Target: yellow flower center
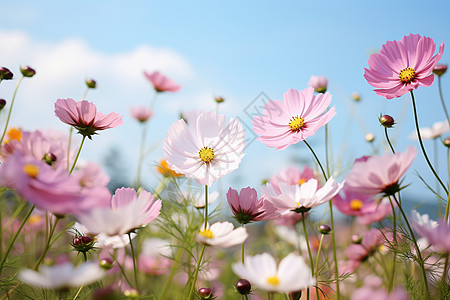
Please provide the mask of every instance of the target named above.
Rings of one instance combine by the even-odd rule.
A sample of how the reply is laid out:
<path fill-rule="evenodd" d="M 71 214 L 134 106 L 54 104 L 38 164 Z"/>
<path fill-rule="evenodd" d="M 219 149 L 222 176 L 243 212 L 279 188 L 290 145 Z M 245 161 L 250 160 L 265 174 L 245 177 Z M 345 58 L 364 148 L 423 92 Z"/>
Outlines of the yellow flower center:
<path fill-rule="evenodd" d="M 200 158 L 203 162 L 208 163 L 213 160 L 213 159 L 215 156 L 213 148 L 205 147 L 201 149 L 200 148 L 199 155 Z"/>
<path fill-rule="evenodd" d="M 42 216 L 38 215 L 32 215 L 34 216 L 30 216 L 30 219 L 29 217 L 28 221 L 30 224 L 35 224 L 42 220 L 43 218 Z"/>
<path fill-rule="evenodd" d="M 36 178 L 39 173 L 39 168 L 36 166 L 31 164 L 27 164 L 23 167 L 23 171 L 29 176 L 33 178 Z"/>
<path fill-rule="evenodd" d="M 292 117 L 289 123 L 289 125 L 292 131 L 298 131 L 303 127 L 304 123 L 304 119 L 298 116 L 294 117 Z"/>
<path fill-rule="evenodd" d="M 200 231 L 199 234 L 209 239 L 213 238 L 214 236 L 213 232 L 211 230 L 207 229 Z"/>
<path fill-rule="evenodd" d="M 267 278 L 267 283 L 271 285 L 275 286 L 279 285 L 279 280 L 277 276 L 272 276 Z"/>
<path fill-rule="evenodd" d="M 15 140 L 20 141 L 22 136 L 22 134 L 20 130 L 15 128 L 11 128 L 7 133 L 10 140 Z"/>
<path fill-rule="evenodd" d="M 353 210 L 360 210 L 363 206 L 363 202 L 361 200 L 357 199 L 353 199 L 350 203 L 350 209 Z"/>
<path fill-rule="evenodd" d="M 409 67 L 400 71 L 399 76 L 399 78 L 402 83 L 409 84 L 415 78 L 416 74 L 416 73 L 414 69 Z"/>
<path fill-rule="evenodd" d="M 306 180 L 302 178 L 303 179 L 301 179 L 297 182 L 299 186 L 306 182 Z"/>

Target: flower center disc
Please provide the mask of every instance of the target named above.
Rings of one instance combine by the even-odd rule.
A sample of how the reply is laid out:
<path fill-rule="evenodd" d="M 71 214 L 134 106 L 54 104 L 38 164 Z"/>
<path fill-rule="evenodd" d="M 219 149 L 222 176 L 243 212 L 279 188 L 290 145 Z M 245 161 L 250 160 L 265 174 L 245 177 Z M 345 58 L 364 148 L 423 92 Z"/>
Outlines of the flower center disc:
<path fill-rule="evenodd" d="M 213 148 L 205 147 L 201 149 L 200 148 L 199 155 L 200 158 L 203 162 L 208 163 L 213 160 L 213 159 L 215 156 Z"/>
<path fill-rule="evenodd" d="M 267 283 L 271 285 L 275 286 L 279 285 L 279 280 L 277 276 L 272 276 L 267 278 Z"/>
<path fill-rule="evenodd" d="M 409 67 L 400 71 L 399 76 L 399 78 L 402 83 L 409 84 L 415 78 L 416 74 L 416 73 L 414 69 Z"/>
<path fill-rule="evenodd" d="M 298 131 L 303 127 L 304 123 L 304 119 L 300 117 L 296 116 L 297 117 L 292 117 L 290 123 L 289 121 L 289 125 L 292 131 Z"/>
<path fill-rule="evenodd" d="M 363 202 L 361 200 L 357 199 L 353 199 L 350 203 L 350 209 L 353 210 L 361 210 L 361 209 L 363 206 Z"/>
<path fill-rule="evenodd" d="M 304 182 L 305 184 L 306 180 L 302 178 L 303 179 L 300 179 L 297 183 L 300 187 Z"/>
<path fill-rule="evenodd" d="M 26 164 L 23 168 L 24 173 L 26 173 L 29 177 L 36 178 L 39 172 L 39 168 L 37 166 L 30 164 Z"/>
<path fill-rule="evenodd" d="M 207 229 L 205 230 L 203 230 L 199 232 L 199 234 L 209 239 L 213 238 L 214 236 L 214 235 L 211 230 Z"/>

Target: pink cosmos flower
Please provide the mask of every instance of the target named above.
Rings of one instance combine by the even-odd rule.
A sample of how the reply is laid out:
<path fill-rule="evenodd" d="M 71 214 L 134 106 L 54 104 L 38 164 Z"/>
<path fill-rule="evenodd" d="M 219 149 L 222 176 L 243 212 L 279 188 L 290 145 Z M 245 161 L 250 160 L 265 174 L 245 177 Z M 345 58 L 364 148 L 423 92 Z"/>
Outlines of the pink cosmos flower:
<path fill-rule="evenodd" d="M 243 156 L 243 152 L 245 145 L 244 139 L 245 135 L 244 131 L 240 122 L 233 118 L 226 125 L 226 119 L 224 115 L 219 115 L 214 112 L 204 112 L 199 114 L 195 122 L 190 122 L 188 126 L 184 120 L 177 120 L 170 127 L 168 131 L 168 136 L 165 140 L 164 145 L 164 150 L 167 161 L 176 172 L 184 174 L 188 177 L 194 178 L 200 184 L 209 186 L 221 177 L 237 169 Z"/>
<path fill-rule="evenodd" d="M 149 119 L 153 116 L 153 110 L 148 107 L 140 106 L 142 107 L 132 107 L 131 110 L 131 115 L 138 121 L 142 123 L 146 122 Z"/>
<path fill-rule="evenodd" d="M 419 85 L 426 87 L 432 85 L 434 78 L 432 71 L 434 67 L 441 58 L 444 50 L 444 42 L 441 43 L 438 54 L 433 56 L 436 49 L 436 45 L 432 38 L 424 37 L 417 34 L 411 34 L 403 37 L 400 41 L 389 41 L 381 47 L 380 53 L 372 54 L 369 60 L 369 69 L 365 68 L 365 72 L 364 76 L 370 85 L 376 88 L 374 91 L 379 95 L 389 99 L 399 97 L 419 87 Z"/>
<path fill-rule="evenodd" d="M 87 228 L 90 233 L 95 234 L 103 233 L 110 236 L 117 235 L 122 235 L 130 232 L 133 230 L 147 225 L 159 215 L 161 207 L 161 200 L 156 200 L 152 194 L 143 190 L 138 196 L 135 190 L 131 188 L 121 188 L 116 190 L 115 194 L 111 199 L 110 206 L 94 208 L 90 210 L 77 215 L 80 222 Z"/>
<path fill-rule="evenodd" d="M 329 111 L 325 112 L 329 105 L 332 97 L 329 93 L 314 95 L 314 89 L 310 87 L 302 91 L 291 89 L 284 94 L 283 101 L 277 100 L 266 103 L 262 116 L 258 116 L 253 119 L 253 128 L 256 134 L 260 135 L 259 140 L 268 146 L 281 150 L 286 148 L 290 145 L 306 139 L 308 137 L 314 135 L 319 128 L 329 122 L 335 114 L 335 107 L 333 106 Z"/>
<path fill-rule="evenodd" d="M 317 179 L 313 170 L 309 166 L 305 166 L 301 172 L 298 167 L 292 167 L 286 168 L 282 170 L 277 174 L 271 177 L 269 181 L 275 189 L 279 190 L 279 182 L 283 182 L 289 185 L 300 185 L 306 182 L 311 179 Z"/>
<path fill-rule="evenodd" d="M 352 169 L 345 179 L 349 189 L 362 194 L 377 195 L 375 194 L 383 193 L 387 195 L 394 195 L 399 189 L 399 181 L 400 179 L 410 166 L 416 155 L 417 151 L 414 147 L 408 147 L 406 151 L 402 153 L 398 152 L 395 154 L 386 154 L 382 156 L 373 156 L 364 161 L 364 160 L 355 161 Z"/>
<path fill-rule="evenodd" d="M 409 297 L 406 291 L 401 287 L 397 287 L 391 292 L 386 291 L 382 288 L 378 287 L 363 286 L 363 287 L 356 289 L 352 294 L 351 300 L 369 299 L 374 300 L 409 300 Z"/>
<path fill-rule="evenodd" d="M 228 203 L 234 215 L 236 220 L 241 224 L 246 224 L 250 222 L 275 219 L 280 216 L 275 207 L 266 199 L 262 198 L 258 199 L 256 190 L 249 187 L 241 189 L 240 193 L 230 187 L 226 195 L 227 197 Z"/>
<path fill-rule="evenodd" d="M 55 114 L 61 121 L 76 128 L 82 136 L 86 136 L 91 139 L 91 136 L 95 134 L 97 130 L 102 130 L 119 126 L 123 123 L 122 117 L 115 112 L 104 115 L 100 112 L 97 112 L 96 106 L 92 103 L 85 100 L 77 102 L 70 98 L 66 99 L 58 99 L 55 104 Z"/>
<path fill-rule="evenodd" d="M 363 234 L 362 240 L 360 244 L 352 244 L 346 249 L 345 253 L 348 259 L 355 262 L 360 263 L 364 262 L 367 258 L 374 254 L 382 243 L 382 239 L 380 238 L 380 234 L 378 229 L 373 228 Z"/>
<path fill-rule="evenodd" d="M 337 183 L 332 176 L 320 189 L 317 179 L 311 179 L 301 185 L 289 185 L 281 182 L 279 186 L 280 191 L 277 191 L 270 183 L 263 186 L 261 188 L 262 193 L 271 201 L 273 205 L 279 209 L 279 211 L 290 210 L 300 213 L 309 211 L 312 208 L 320 205 L 328 201 L 336 195 L 344 185 L 344 183 Z"/>
<path fill-rule="evenodd" d="M 367 211 L 363 215 L 359 215 L 358 218 L 358 223 L 365 225 L 369 225 L 375 223 L 375 222 L 379 222 L 388 216 L 392 214 L 392 207 L 390 201 L 387 197 L 386 197 L 374 202 L 378 203 L 377 204 L 376 208 L 372 211 Z M 394 201 L 394 207 L 396 207 L 396 203 Z"/>
<path fill-rule="evenodd" d="M 450 254 L 450 224 L 441 219 L 436 222 L 436 221 L 431 220 L 427 214 L 421 215 L 417 212 L 413 210 L 411 222 L 414 229 L 432 245 L 433 250 L 441 253 Z"/>
<path fill-rule="evenodd" d="M 173 81 L 160 73 L 160 72 L 156 71 L 152 73 L 147 73 L 149 72 L 144 71 L 144 74 L 147 79 L 152 83 L 156 92 L 162 92 L 167 91 L 174 92 L 178 91 L 181 87 L 180 85 L 176 85 Z"/>
<path fill-rule="evenodd" d="M 322 76 L 316 76 L 312 75 L 308 84 L 309 87 L 313 87 L 316 92 L 321 93 L 325 93 L 325 92 L 327 89 L 328 81 L 326 77 Z"/>
<path fill-rule="evenodd" d="M 94 163 L 90 162 L 81 168 L 77 170 L 72 175 L 77 181 L 80 187 L 81 193 L 86 198 L 90 198 L 90 203 L 96 203 L 95 207 L 98 206 L 102 207 L 109 206 L 111 194 L 107 186 L 110 180 L 109 176 L 103 172 L 100 166 Z"/>
<path fill-rule="evenodd" d="M 358 216 L 373 212 L 377 209 L 377 204 L 374 200 L 373 196 L 365 194 L 362 194 L 348 188 L 348 185 L 345 185 L 341 191 L 341 193 L 336 195 L 333 199 L 333 203 L 343 214 L 351 216 Z"/>

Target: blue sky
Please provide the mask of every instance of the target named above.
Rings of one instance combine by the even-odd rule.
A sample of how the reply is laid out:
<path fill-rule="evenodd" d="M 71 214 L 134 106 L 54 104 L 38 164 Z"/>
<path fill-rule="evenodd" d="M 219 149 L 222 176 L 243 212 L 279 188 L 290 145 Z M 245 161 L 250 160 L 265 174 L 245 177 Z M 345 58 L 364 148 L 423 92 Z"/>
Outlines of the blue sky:
<path fill-rule="evenodd" d="M 148 103 L 154 94 L 142 74 L 143 70 L 152 71 L 158 69 L 183 86 L 179 93 L 161 95 L 156 106 L 156 113 L 150 128 L 149 142 L 161 142 L 167 129 L 181 111 L 193 109 L 215 110 L 213 95 L 223 96 L 227 102 L 219 109 L 229 117 L 237 116 L 250 127 L 252 123 L 243 110 L 262 92 L 274 99 L 280 99 L 289 88 L 304 89 L 311 75 L 327 76 L 337 115 L 330 123 L 335 162 L 341 157 L 341 171 L 356 157 L 370 153 L 372 147 L 363 140 L 367 132 L 375 133 L 380 151 L 383 145 L 383 132 L 377 121 L 379 113 L 389 113 L 401 122 L 392 133 L 397 141 L 397 150 L 402 151 L 409 145 L 417 145 L 407 137 L 414 129 L 409 97 L 387 100 L 376 95 L 362 76 L 370 54 L 378 50 L 387 40 L 399 40 L 405 35 L 416 33 L 431 37 L 438 43 L 450 41 L 450 22 L 447 15 L 450 9 L 448 1 L 433 1 L 426 4 L 422 1 L 271 1 L 83 1 L 6 1 L 0 3 L 2 17 L 0 32 L 0 64 L 18 73 L 18 66 L 29 64 L 37 69 L 37 77 L 23 83 L 12 124 L 30 129 L 46 127 L 67 128 L 54 117 L 53 105 L 57 98 L 80 98 L 84 90 L 83 80 L 91 76 L 99 82 L 98 89 L 90 92 L 87 99 L 96 103 L 102 112 L 117 111 L 124 116 L 125 124 L 119 128 L 103 133 L 87 145 L 81 154 L 86 160 L 100 160 L 109 147 L 117 147 L 125 155 L 130 174 L 134 173 L 140 133 L 138 125 L 129 115 L 129 106 Z M 223 180 L 223 186 L 244 187 L 248 185 L 257 187 L 261 179 L 278 171 L 283 166 L 312 161 L 310 154 L 302 144 L 283 151 L 275 151 L 256 141 L 248 146 L 240 169 Z M 445 118 L 439 105 L 437 85 L 427 88 L 421 88 L 416 92 L 421 126 L 428 126 Z M 157 177 L 151 168 L 163 152 L 158 148 L 147 161 L 147 183 L 155 187 Z M 415 183 L 414 192 L 426 201 L 435 201 L 410 171 L 406 181 Z M 412 166 L 433 182 L 420 152 Z M 323 158 L 323 130 L 309 141 Z M 5 82 L 0 85 L 0 97 L 10 99 L 15 82 Z M 450 98 L 450 78 L 447 73 L 443 80 L 445 98 Z M 362 95 L 361 103 L 352 103 L 350 97 L 354 91 Z M 440 62 L 450 63 L 448 49 Z M 444 148 L 438 153 L 442 160 L 446 152 Z M 432 154 L 432 142 L 425 143 Z M 358 114 L 349 114 L 349 106 Z M 444 176 L 445 161 L 440 168 Z"/>

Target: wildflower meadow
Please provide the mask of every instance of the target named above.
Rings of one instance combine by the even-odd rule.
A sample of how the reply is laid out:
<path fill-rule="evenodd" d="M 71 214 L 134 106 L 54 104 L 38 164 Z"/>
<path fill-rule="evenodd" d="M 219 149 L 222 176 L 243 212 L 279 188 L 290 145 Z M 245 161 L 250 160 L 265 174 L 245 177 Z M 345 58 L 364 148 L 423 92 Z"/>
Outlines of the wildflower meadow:
<path fill-rule="evenodd" d="M 28 100 L 21 96 L 22 91 L 31 90 L 40 70 L 32 66 L 3 65 L 0 57 L 0 257 L 0 299 L 153 299 L 157 300 L 194 299 L 299 300 L 320 299 L 377 300 L 450 299 L 450 197 L 449 188 L 450 160 L 450 134 L 448 102 L 443 93 L 450 85 L 446 64 L 441 59 L 445 51 L 445 42 L 422 34 L 409 32 L 395 40 L 385 40 L 360 68 L 361 75 L 367 83 L 367 91 L 381 102 L 386 102 L 385 111 L 365 111 L 365 121 L 378 123 L 377 147 L 371 133 L 359 142 L 371 145 L 365 155 L 353 157 L 346 164 L 333 144 L 332 131 L 346 131 L 334 125 L 341 116 L 328 77 L 312 75 L 302 88 L 291 87 L 263 101 L 261 108 L 247 124 L 239 117 L 222 111 L 228 98 L 216 95 L 210 99 L 216 110 L 193 106 L 169 122 L 162 140 L 156 142 L 152 120 L 162 114 L 159 104 L 181 92 L 186 85 L 159 70 L 144 70 L 138 75 L 150 87 L 146 105 L 136 105 L 129 99 L 129 111 L 107 111 L 96 103 L 94 92 L 102 87 L 94 78 L 80 79 L 80 97 L 61 95 L 43 118 L 54 118 L 64 130 L 52 128 L 29 129 L 13 118 Z M 115 133 L 128 122 L 139 133 L 139 143 L 124 144 L 139 155 L 126 158 L 125 163 L 133 172 L 132 178 L 113 165 L 121 162 L 118 154 L 108 164 L 86 159 L 86 147 L 103 147 L 96 141 L 104 135 L 120 141 L 127 138 Z M 249 158 L 248 148 L 253 142 L 272 149 L 271 156 L 260 157 L 261 163 L 270 164 L 274 172 L 267 176 L 256 171 L 250 177 L 240 176 L 235 186 L 224 179 L 234 176 L 242 168 L 259 169 L 243 163 Z M 392 101 L 406 101 L 415 131 L 408 137 L 391 137 L 399 119 L 388 111 Z M 416 108 L 419 101 L 426 101 L 436 117 L 433 127 L 421 127 L 421 111 Z M 406 192 L 419 189 L 426 192 L 428 206 L 410 205 Z M 277 163 L 289 149 L 301 147 L 302 160 L 293 161 L 286 167 Z M 417 92 L 424 89 L 438 89 L 437 99 L 421 99 Z M 352 110 L 362 101 L 359 91 L 348 97 Z M 157 160 L 148 159 L 156 148 L 163 155 Z M 411 165 L 420 160 L 425 168 L 413 171 Z M 403 147 L 399 139 L 412 140 L 409 146 Z M 150 173 L 156 179 L 152 185 L 147 179 Z M 447 154 L 438 158 L 436 149 Z"/>

